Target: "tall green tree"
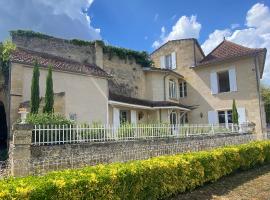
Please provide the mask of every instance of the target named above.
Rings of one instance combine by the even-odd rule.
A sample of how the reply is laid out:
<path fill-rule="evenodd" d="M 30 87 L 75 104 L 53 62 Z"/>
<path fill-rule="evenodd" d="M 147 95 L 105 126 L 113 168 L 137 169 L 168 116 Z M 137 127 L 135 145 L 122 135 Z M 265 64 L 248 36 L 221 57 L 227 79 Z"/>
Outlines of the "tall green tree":
<path fill-rule="evenodd" d="M 43 109 L 43 112 L 46 113 L 53 113 L 54 99 L 53 85 L 52 72 L 52 67 L 50 64 L 47 77 L 46 82 L 46 86 L 45 101 L 45 105 Z"/>
<path fill-rule="evenodd" d="M 265 86 L 262 86 L 261 90 L 262 100 L 263 98 L 265 108 L 266 120 L 267 123 L 270 124 L 270 87 L 268 86 L 269 87 Z"/>
<path fill-rule="evenodd" d="M 39 84 L 39 77 L 40 75 L 38 62 L 36 61 L 35 60 L 34 66 L 32 79 L 31 90 L 31 113 L 36 114 L 38 113 L 40 103 Z"/>
<path fill-rule="evenodd" d="M 239 118 L 236 105 L 235 99 L 233 99 L 232 110 L 232 120 L 233 124 L 238 124 L 239 123 L 238 120 L 238 116 Z"/>

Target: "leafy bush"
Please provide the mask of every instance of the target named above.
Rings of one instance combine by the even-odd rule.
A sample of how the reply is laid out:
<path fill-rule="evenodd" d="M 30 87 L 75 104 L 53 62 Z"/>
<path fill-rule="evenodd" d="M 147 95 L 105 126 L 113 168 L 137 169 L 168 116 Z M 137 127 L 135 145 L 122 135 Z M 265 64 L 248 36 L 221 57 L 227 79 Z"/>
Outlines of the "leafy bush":
<path fill-rule="evenodd" d="M 170 156 L 162 156 L 140 161 L 134 161 L 126 163 L 118 163 L 107 165 L 101 165 L 75 170 L 68 170 L 53 172 L 41 177 L 33 176 L 22 178 L 11 178 L 0 181 L 0 199 L 83 199 L 159 199 L 166 198 L 174 194 L 193 189 L 208 182 L 212 182 L 239 169 L 248 169 L 259 164 L 270 162 L 270 141 L 262 141 L 260 142 L 253 142 L 242 145 L 225 147 L 209 151 L 196 152 Z"/>
<path fill-rule="evenodd" d="M 67 119 L 63 116 L 59 114 L 41 113 L 37 113 L 39 114 L 28 114 L 27 116 L 26 123 L 36 125 L 69 125 L 75 123 L 72 121 Z"/>

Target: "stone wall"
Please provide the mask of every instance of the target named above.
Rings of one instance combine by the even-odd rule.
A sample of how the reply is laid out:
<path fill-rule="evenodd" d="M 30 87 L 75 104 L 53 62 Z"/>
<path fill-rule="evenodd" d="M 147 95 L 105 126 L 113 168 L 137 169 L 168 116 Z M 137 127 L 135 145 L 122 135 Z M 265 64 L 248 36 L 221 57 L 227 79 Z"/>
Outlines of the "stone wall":
<path fill-rule="evenodd" d="M 49 171 L 62 169 L 83 167 L 84 166 L 117 162 L 124 162 L 132 160 L 140 160 L 162 155 L 169 155 L 192 151 L 197 151 L 210 149 L 227 145 L 243 144 L 257 139 L 255 134 L 223 134 L 212 136 L 191 137 L 183 139 L 179 138 L 170 138 L 142 140 L 123 141 L 100 143 L 89 143 L 67 144 L 36 146 L 31 145 L 32 131 L 32 127 L 28 125 L 16 125 L 14 128 L 14 138 L 10 151 L 11 164 L 12 174 L 16 176 L 22 176 L 30 174 L 43 174 Z"/>
<path fill-rule="evenodd" d="M 103 64 L 104 70 L 113 76 L 113 79 L 109 82 L 109 86 L 110 90 L 111 91 L 115 93 L 132 97 L 140 98 L 145 99 L 145 74 L 141 65 L 137 64 L 135 60 L 131 60 L 129 59 L 125 60 L 121 59 L 114 55 L 111 59 L 108 55 L 104 54 L 103 57 Z"/>
<path fill-rule="evenodd" d="M 75 60 L 79 62 L 86 63 L 91 63 L 89 64 L 95 63 L 95 45 L 84 46 L 76 45 L 73 44 L 67 40 L 52 37 L 46 38 L 42 38 L 31 36 L 33 37 L 21 36 L 14 36 L 13 35 L 12 40 L 16 45 L 16 46 L 26 48 L 35 51 L 46 53 L 65 58 Z"/>

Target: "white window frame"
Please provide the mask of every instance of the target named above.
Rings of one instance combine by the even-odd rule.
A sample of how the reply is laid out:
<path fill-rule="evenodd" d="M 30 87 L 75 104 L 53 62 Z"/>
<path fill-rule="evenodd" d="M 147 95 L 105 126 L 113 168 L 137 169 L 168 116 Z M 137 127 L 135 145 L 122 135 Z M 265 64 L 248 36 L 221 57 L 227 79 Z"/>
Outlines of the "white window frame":
<path fill-rule="evenodd" d="M 217 73 L 217 77 L 218 89 L 218 93 L 224 93 L 231 92 L 230 77 L 230 75 L 229 70 L 224 70 L 222 71 L 218 71 Z M 227 91 L 221 91 L 220 88 L 220 84 L 219 75 L 223 73 L 227 73 L 229 82 L 228 85 L 229 83 L 228 87 L 229 85 L 229 90 Z"/>
<path fill-rule="evenodd" d="M 165 68 L 168 69 L 172 69 L 173 64 L 172 63 L 172 54 L 169 54 L 165 56 Z"/>
<path fill-rule="evenodd" d="M 218 124 L 219 122 L 219 112 L 224 112 L 225 118 L 225 125 L 227 128 L 229 124 L 228 119 L 228 111 L 232 111 L 231 112 L 233 111 L 230 109 L 226 109 L 228 110 L 217 110 Z"/>
<path fill-rule="evenodd" d="M 179 83 L 179 97 L 181 98 L 183 98 L 187 97 L 187 82 L 185 81 L 183 81 Z"/>
<path fill-rule="evenodd" d="M 175 81 L 170 79 L 169 82 L 169 98 L 172 99 L 176 99 L 177 98 L 176 83 Z"/>

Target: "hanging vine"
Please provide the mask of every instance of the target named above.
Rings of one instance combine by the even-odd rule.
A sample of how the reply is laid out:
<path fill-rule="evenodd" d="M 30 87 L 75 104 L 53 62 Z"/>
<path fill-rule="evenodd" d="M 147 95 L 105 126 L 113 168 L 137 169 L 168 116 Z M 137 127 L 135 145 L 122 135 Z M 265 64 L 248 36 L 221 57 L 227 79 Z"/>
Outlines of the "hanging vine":
<path fill-rule="evenodd" d="M 10 60 L 10 56 L 12 52 L 13 51 L 17 48 L 16 47 L 11 41 L 6 41 L 2 43 L 0 43 L 0 68 L 5 80 L 4 85 L 7 85 L 8 83 L 9 72 Z"/>

